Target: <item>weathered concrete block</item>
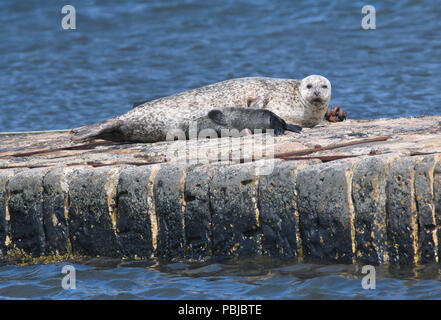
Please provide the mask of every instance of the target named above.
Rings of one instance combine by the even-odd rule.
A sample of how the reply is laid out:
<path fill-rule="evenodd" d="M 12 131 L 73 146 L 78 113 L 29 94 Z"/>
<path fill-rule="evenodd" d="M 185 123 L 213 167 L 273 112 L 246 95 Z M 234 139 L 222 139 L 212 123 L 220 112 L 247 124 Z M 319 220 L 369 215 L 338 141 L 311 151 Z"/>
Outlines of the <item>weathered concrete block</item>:
<path fill-rule="evenodd" d="M 418 233 L 417 220 L 417 211 L 414 193 L 414 181 L 415 177 L 414 168 L 415 164 L 413 158 L 408 157 L 396 159 L 392 162 L 388 179 L 386 192 L 387 196 L 387 210 L 389 215 L 388 224 L 388 238 L 391 245 L 389 250 L 390 254 L 389 256 L 391 261 L 402 264 L 409 264 L 415 262 L 416 258 L 416 250 Z"/>
<path fill-rule="evenodd" d="M 7 252 L 5 250 L 9 241 L 9 214 L 7 206 L 8 206 L 9 194 L 8 187 L 9 179 L 14 175 L 15 171 L 13 170 L 7 170 L 3 169 L 5 170 L 0 170 L 0 257 Z"/>
<path fill-rule="evenodd" d="M 300 233 L 302 238 L 305 257 L 318 261 L 340 263 L 351 263 L 353 258 L 352 224 L 353 216 L 353 211 L 351 197 L 351 186 L 350 177 L 354 163 L 352 159 L 335 163 L 328 163 L 311 166 L 303 170 L 299 171 L 297 181 L 298 202 L 300 218 Z"/>
<path fill-rule="evenodd" d="M 437 227 L 435 213 L 434 190 L 434 173 L 436 157 L 433 155 L 420 157 L 417 161 L 415 168 L 415 195 L 418 213 L 419 239 L 419 250 L 420 256 L 418 259 L 419 262 L 423 263 L 438 262 L 438 250 L 437 246 L 438 242 Z"/>
<path fill-rule="evenodd" d="M 298 256 L 301 252 L 301 241 L 299 227 L 299 215 L 297 205 L 297 194 L 296 189 L 297 173 L 298 169 L 305 168 L 306 164 L 300 161 L 279 162 L 270 175 L 261 176 L 259 180 L 258 191 L 258 205 L 260 216 L 260 222 L 262 230 L 262 249 L 264 255 L 280 257 L 287 257 Z"/>
<path fill-rule="evenodd" d="M 387 178 L 391 161 L 397 156 L 381 155 L 366 158 L 362 160 L 355 166 L 352 183 L 352 194 L 355 213 L 354 221 L 355 233 L 355 238 L 356 260 L 361 263 L 372 264 L 377 264 L 382 263 L 388 260 L 387 229 L 386 194 L 386 190 Z"/>
<path fill-rule="evenodd" d="M 219 167 L 219 171 L 213 178 L 210 187 L 210 201 L 212 210 L 213 256 L 232 256 L 236 255 L 241 256 L 260 255 L 262 251 L 261 243 L 262 237 L 259 219 L 259 211 L 257 205 L 258 177 L 255 173 L 255 164 L 253 163 Z"/>
<path fill-rule="evenodd" d="M 118 256 L 119 252 L 114 223 L 112 209 L 110 205 L 106 188 L 115 169 L 110 167 L 104 168 L 82 168 L 73 172 L 69 178 L 69 190 L 70 204 L 68 214 L 68 219 L 70 239 L 73 253 L 78 254 L 92 256 L 102 255 L 109 256 Z"/>
<path fill-rule="evenodd" d="M 119 176 L 117 199 L 117 216 L 116 225 L 119 242 L 122 254 L 127 257 L 132 257 L 136 256 L 149 258 L 153 256 L 156 244 L 156 236 L 157 232 L 155 206 L 153 196 L 153 181 L 160 166 L 154 165 L 152 166 L 130 167 L 122 170 Z"/>
<path fill-rule="evenodd" d="M 209 186 L 213 176 L 217 171 L 218 166 L 214 165 L 198 165 L 189 168 L 186 177 L 184 198 L 185 202 L 185 211 L 184 215 L 185 223 L 185 232 L 187 244 L 187 258 L 194 259 L 202 259 L 211 255 L 212 245 L 212 232 L 211 227 L 212 221 L 212 210 L 210 206 L 210 190 Z"/>
<path fill-rule="evenodd" d="M 69 240 L 68 213 L 69 199 L 68 190 L 67 175 L 73 170 L 65 167 L 61 167 L 50 171 L 46 174 L 43 180 L 43 186 L 44 190 L 43 195 L 43 213 L 44 229 L 46 237 L 46 252 L 49 254 L 66 254 L 71 252 L 71 246 Z"/>
<path fill-rule="evenodd" d="M 166 165 L 161 168 L 156 176 L 154 186 L 154 194 L 158 224 L 157 253 L 160 258 L 185 258 L 186 243 L 184 213 L 185 209 L 184 192 L 184 187 L 187 165 L 183 164 L 175 163 L 174 164 Z"/>
<path fill-rule="evenodd" d="M 38 256 L 44 253 L 45 245 L 45 238 L 43 224 L 43 210 L 42 206 L 43 198 L 43 178 L 48 169 L 33 169 L 18 173 L 9 179 L 9 185 L 10 194 L 9 205 L 10 222 L 11 234 L 11 241 L 16 247 Z"/>

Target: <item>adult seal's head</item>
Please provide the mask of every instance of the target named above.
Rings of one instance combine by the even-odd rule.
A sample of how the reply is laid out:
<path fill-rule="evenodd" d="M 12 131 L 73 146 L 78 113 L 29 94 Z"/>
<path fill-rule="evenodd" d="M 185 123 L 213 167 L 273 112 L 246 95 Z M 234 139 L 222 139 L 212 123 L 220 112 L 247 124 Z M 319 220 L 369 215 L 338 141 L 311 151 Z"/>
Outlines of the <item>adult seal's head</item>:
<path fill-rule="evenodd" d="M 331 97 L 331 84 L 329 80 L 322 76 L 318 75 L 311 75 L 301 80 L 299 91 L 303 103 L 307 106 L 320 109 L 324 107 L 328 107 Z"/>

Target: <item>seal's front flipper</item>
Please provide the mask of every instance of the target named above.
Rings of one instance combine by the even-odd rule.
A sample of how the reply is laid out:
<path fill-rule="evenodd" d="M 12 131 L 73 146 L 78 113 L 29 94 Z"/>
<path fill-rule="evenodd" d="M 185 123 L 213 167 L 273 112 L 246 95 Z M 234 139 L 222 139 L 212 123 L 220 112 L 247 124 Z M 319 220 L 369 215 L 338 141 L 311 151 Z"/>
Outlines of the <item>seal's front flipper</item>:
<path fill-rule="evenodd" d="M 257 109 L 264 109 L 268 103 L 269 101 L 269 99 L 265 99 L 265 98 L 260 97 L 258 98 L 251 98 L 247 100 L 247 107 Z"/>
<path fill-rule="evenodd" d="M 302 131 L 302 127 L 301 127 L 297 125 L 287 124 L 286 126 L 286 130 L 288 131 L 297 132 L 295 133 L 300 133 Z"/>
<path fill-rule="evenodd" d="M 124 135 L 120 129 L 122 124 L 121 120 L 114 119 L 111 119 L 98 123 L 84 126 L 72 129 L 71 132 L 72 135 L 71 140 L 74 142 L 83 142 L 92 140 L 97 139 L 101 139 L 120 142 L 124 140 Z"/>
<path fill-rule="evenodd" d="M 208 116 L 212 121 L 220 125 L 226 126 L 228 123 L 227 118 L 222 111 L 221 111 L 217 109 L 214 109 L 209 111 Z"/>

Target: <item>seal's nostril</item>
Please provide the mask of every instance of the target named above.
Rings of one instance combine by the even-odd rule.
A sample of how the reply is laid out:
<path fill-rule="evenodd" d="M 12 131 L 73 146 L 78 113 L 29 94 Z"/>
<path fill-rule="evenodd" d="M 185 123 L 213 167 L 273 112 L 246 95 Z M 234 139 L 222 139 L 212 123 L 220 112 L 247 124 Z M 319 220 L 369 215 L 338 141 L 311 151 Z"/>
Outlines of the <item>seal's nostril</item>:
<path fill-rule="evenodd" d="M 313 93 L 317 96 L 319 96 L 320 92 L 316 91 Z"/>

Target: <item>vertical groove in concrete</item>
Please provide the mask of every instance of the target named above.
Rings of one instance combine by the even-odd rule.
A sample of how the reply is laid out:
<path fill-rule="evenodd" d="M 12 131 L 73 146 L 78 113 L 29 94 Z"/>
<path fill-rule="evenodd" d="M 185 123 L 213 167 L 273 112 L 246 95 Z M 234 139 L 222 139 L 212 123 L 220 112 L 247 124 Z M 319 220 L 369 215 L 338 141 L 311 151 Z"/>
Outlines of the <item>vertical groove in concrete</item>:
<path fill-rule="evenodd" d="M 43 183 L 43 221 L 47 244 L 46 247 L 46 252 L 49 254 L 62 254 L 71 253 L 71 245 L 69 239 L 68 211 L 69 203 L 69 189 L 66 176 L 74 169 L 63 167 L 51 170 L 44 176 Z"/>
<path fill-rule="evenodd" d="M 9 179 L 14 175 L 15 171 L 13 170 L 0 170 L 0 257 L 5 254 L 8 247 L 10 243 L 10 224 L 9 205 L 10 193 L 8 185 L 9 183 Z"/>
<path fill-rule="evenodd" d="M 71 254 L 72 252 L 72 246 L 70 234 L 69 217 L 69 210 L 71 203 L 70 201 L 69 186 L 68 182 L 65 179 L 63 182 L 67 187 L 67 192 L 65 200 L 64 211 L 64 216 L 66 223 L 67 240 L 68 248 L 68 253 Z"/>
<path fill-rule="evenodd" d="M 415 177 L 414 164 L 414 159 L 407 157 L 397 159 L 392 163 L 387 184 L 387 208 L 389 215 L 389 228 L 388 232 L 391 245 L 390 252 L 390 257 L 393 262 L 404 264 L 409 264 L 414 263 L 417 256 L 416 248 L 417 238 L 417 213 L 414 192 L 414 181 Z"/>
<path fill-rule="evenodd" d="M 115 233 L 115 236 L 118 237 L 116 223 L 117 225 L 117 212 L 118 208 L 117 199 L 117 192 L 119 177 L 120 173 L 123 168 L 119 167 L 109 169 L 107 180 L 104 186 L 105 191 L 107 196 L 108 211 L 110 215 L 112 223 L 112 227 Z"/>
<path fill-rule="evenodd" d="M 420 203 L 417 198 L 417 167 L 421 161 L 421 157 L 414 157 L 413 159 L 414 167 L 413 165 L 412 176 L 413 200 L 415 210 L 416 214 L 414 219 L 413 217 L 413 235 L 415 252 L 414 259 L 414 263 L 419 263 L 421 256 L 421 245 L 420 240 L 421 234 L 423 227 L 421 224 L 420 207 Z"/>
<path fill-rule="evenodd" d="M 6 236 L 5 238 L 4 245 L 7 247 L 9 247 L 11 243 L 11 236 L 10 217 L 9 203 L 10 201 L 10 194 L 9 181 L 8 179 L 6 186 L 6 192 L 5 211 L 5 232 Z"/>
<path fill-rule="evenodd" d="M 414 252 L 413 263 L 417 263 L 420 249 L 419 246 L 419 228 L 420 230 L 419 221 L 419 215 L 418 204 L 416 200 L 415 180 L 416 176 L 415 167 L 417 162 L 415 157 L 412 162 L 413 162 L 413 166 L 411 168 L 411 210 L 416 214 L 411 215 L 412 237 L 412 244 Z"/>
<path fill-rule="evenodd" d="M 298 171 L 300 168 L 297 169 L 295 174 L 296 184 L 295 186 L 293 196 L 294 194 L 294 203 L 295 209 L 294 213 L 296 224 L 295 235 L 296 233 L 297 255 L 297 256 L 300 262 L 303 262 L 305 257 L 304 256 L 304 247 L 301 229 L 300 215 L 299 211 L 298 190 Z M 302 164 L 300 167 L 303 168 L 307 166 Z"/>
<path fill-rule="evenodd" d="M 417 261 L 423 263 L 438 262 L 438 247 L 437 223 L 435 215 L 434 186 L 435 156 L 425 156 L 423 157 L 419 157 L 415 167 L 415 200 L 417 205 L 419 230 L 418 253 Z"/>
<path fill-rule="evenodd" d="M 439 240 L 441 239 L 441 156 L 436 157 L 436 162 L 433 174 L 433 200 L 435 207 L 435 218 L 436 226 L 435 231 L 437 242 L 438 242 L 436 248 L 438 255 L 438 259 L 441 251 L 441 244 Z"/>
<path fill-rule="evenodd" d="M 186 257 L 188 242 L 188 238 L 186 230 L 186 221 L 185 214 L 187 205 L 187 201 L 185 195 L 185 187 L 187 174 L 188 166 L 182 173 L 179 183 L 180 188 L 183 190 L 181 206 L 181 221 L 183 229 L 184 239 L 184 256 L 182 257 Z"/>
<path fill-rule="evenodd" d="M 214 226 L 213 222 L 214 210 L 212 206 L 213 200 L 213 196 L 211 192 L 212 178 L 209 183 L 208 186 L 208 207 L 209 211 L 210 227 L 210 245 L 209 250 L 210 256 L 214 256 L 214 240 L 213 242 L 214 236 Z"/>
<path fill-rule="evenodd" d="M 8 205 L 10 217 L 11 239 L 13 245 L 18 248 L 37 256 L 44 254 L 45 247 L 46 243 L 43 222 L 43 178 L 48 169 L 31 169 L 17 174 L 10 178 L 9 183 L 10 196 Z"/>
<path fill-rule="evenodd" d="M 346 170 L 345 174 L 347 187 L 347 200 L 349 213 L 350 223 L 351 244 L 352 254 L 352 262 L 355 263 L 356 259 L 356 239 L 355 216 L 355 211 L 353 198 L 352 185 L 355 164 L 353 163 L 352 162 L 352 167 L 350 167 Z"/>
<path fill-rule="evenodd" d="M 157 251 L 158 235 L 159 224 L 157 214 L 155 198 L 154 189 L 154 185 L 156 177 L 162 165 L 160 164 L 156 164 L 149 167 L 151 171 L 148 181 L 147 203 L 150 209 L 149 214 L 151 229 L 152 238 L 153 252 L 154 255 L 157 255 Z"/>
<path fill-rule="evenodd" d="M 436 262 L 440 262 L 439 240 L 440 240 L 438 232 L 438 230 L 441 226 L 441 225 L 437 220 L 436 214 L 437 200 L 437 196 L 435 190 L 435 183 L 436 185 L 435 178 L 436 180 L 435 172 L 437 165 L 441 165 L 441 154 L 440 156 L 439 154 L 434 156 L 434 164 L 432 174 L 432 190 L 433 212 L 433 217 L 435 225 L 435 227 L 433 231 L 434 247 L 435 255 Z"/>

